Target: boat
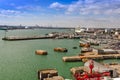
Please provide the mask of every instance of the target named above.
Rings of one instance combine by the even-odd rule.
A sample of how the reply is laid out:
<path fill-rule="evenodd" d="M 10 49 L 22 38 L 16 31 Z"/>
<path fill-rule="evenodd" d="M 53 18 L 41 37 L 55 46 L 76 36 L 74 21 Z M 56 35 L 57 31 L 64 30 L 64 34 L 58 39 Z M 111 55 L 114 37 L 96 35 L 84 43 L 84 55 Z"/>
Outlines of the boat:
<path fill-rule="evenodd" d="M 90 43 L 89 42 L 85 42 L 79 41 L 80 44 L 79 47 L 90 47 Z"/>
<path fill-rule="evenodd" d="M 90 52 L 92 52 L 92 48 L 88 48 L 84 47 L 85 48 L 81 48 L 81 53 Z"/>
<path fill-rule="evenodd" d="M 75 33 L 80 33 L 85 31 L 86 30 L 80 27 L 76 27 L 75 29 Z"/>

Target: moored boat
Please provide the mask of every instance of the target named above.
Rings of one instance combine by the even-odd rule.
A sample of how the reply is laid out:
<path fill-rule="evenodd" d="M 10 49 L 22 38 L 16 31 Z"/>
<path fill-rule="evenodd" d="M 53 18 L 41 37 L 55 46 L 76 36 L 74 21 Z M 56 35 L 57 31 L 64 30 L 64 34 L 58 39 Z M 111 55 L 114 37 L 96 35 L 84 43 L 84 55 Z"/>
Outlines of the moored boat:
<path fill-rule="evenodd" d="M 85 48 L 81 48 L 81 53 L 90 52 L 92 52 L 92 48 L 88 48 L 84 47 Z"/>
<path fill-rule="evenodd" d="M 80 43 L 79 47 L 90 47 L 90 43 L 88 42 L 84 42 L 80 41 L 79 43 Z"/>

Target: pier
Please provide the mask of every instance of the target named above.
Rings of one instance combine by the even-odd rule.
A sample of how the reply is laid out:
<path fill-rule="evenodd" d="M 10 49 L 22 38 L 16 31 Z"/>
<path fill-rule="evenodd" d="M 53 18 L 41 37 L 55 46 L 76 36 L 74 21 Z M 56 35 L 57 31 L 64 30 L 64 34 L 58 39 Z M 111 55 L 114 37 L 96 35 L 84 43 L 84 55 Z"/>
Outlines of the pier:
<path fill-rule="evenodd" d="M 62 61 L 69 62 L 75 62 L 83 60 L 79 57 L 81 56 L 71 56 L 69 57 L 65 57 L 61 58 L 64 60 Z"/>
<path fill-rule="evenodd" d="M 18 36 L 8 36 L 10 37 L 5 37 L 1 39 L 4 40 L 11 41 L 24 40 L 28 40 L 41 39 L 53 39 L 55 37 L 51 36 L 20 36 L 22 37 Z"/>
<path fill-rule="evenodd" d="M 110 55 L 89 55 L 77 56 L 73 56 L 65 57 L 61 58 L 63 59 L 63 61 L 67 62 L 71 62 L 82 61 L 84 59 L 92 59 L 96 60 L 100 59 L 98 60 L 102 59 L 100 60 L 105 59 L 120 59 L 120 54 L 112 54 Z"/>

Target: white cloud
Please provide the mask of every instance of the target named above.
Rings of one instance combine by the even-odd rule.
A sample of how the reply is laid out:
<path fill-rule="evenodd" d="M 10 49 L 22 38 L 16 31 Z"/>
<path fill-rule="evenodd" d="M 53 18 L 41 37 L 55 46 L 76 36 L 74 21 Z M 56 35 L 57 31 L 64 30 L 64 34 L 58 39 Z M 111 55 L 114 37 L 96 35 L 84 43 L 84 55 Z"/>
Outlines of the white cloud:
<path fill-rule="evenodd" d="M 65 13 L 70 14 L 74 13 L 85 14 L 108 14 L 106 15 L 111 14 L 120 14 L 119 9 L 120 11 L 120 0 L 79 0 L 75 2 L 68 5 L 69 4 L 65 5 L 67 4 L 63 4 L 56 2 L 53 3 L 49 6 L 52 8 L 59 9 L 63 9 L 64 8 L 65 9 Z"/>
<path fill-rule="evenodd" d="M 20 14 L 22 12 L 14 10 L 11 10 L 7 9 L 9 10 L 2 9 L 1 11 L 0 9 L 0 14 L 3 15 L 13 15 Z"/>
<path fill-rule="evenodd" d="M 35 11 L 39 11 L 43 9 L 39 6 L 27 5 L 24 6 L 17 6 L 16 9 L 21 10 L 26 10 Z"/>
<path fill-rule="evenodd" d="M 56 2 L 52 3 L 49 7 L 51 8 L 58 9 L 64 9 L 68 6 L 67 5 L 63 5 L 63 4 Z"/>

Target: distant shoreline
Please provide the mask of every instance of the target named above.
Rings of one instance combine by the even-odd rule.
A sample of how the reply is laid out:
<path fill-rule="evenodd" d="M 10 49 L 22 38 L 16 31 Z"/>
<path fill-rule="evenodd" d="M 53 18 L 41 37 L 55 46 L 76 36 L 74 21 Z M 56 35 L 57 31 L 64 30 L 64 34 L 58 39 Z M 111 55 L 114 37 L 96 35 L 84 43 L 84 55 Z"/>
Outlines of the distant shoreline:
<path fill-rule="evenodd" d="M 4 25 L 0 25 L 0 30 L 11 30 L 24 29 L 76 29 L 72 27 L 51 27 L 39 26 L 14 26 Z"/>
<path fill-rule="evenodd" d="M 78 27 L 56 27 L 48 26 L 50 27 L 46 26 L 24 26 L 20 25 L 16 26 L 6 25 L 0 25 L 0 30 L 11 30 L 24 29 L 73 29 L 80 28 Z M 80 27 L 81 28 L 88 29 L 86 28 L 93 29 L 120 29 L 120 28 L 115 28 L 113 27 L 114 28 L 109 27 L 111 28 L 103 27 L 105 28 L 101 27 L 102 28 L 95 27 L 97 28 L 93 27 Z"/>

